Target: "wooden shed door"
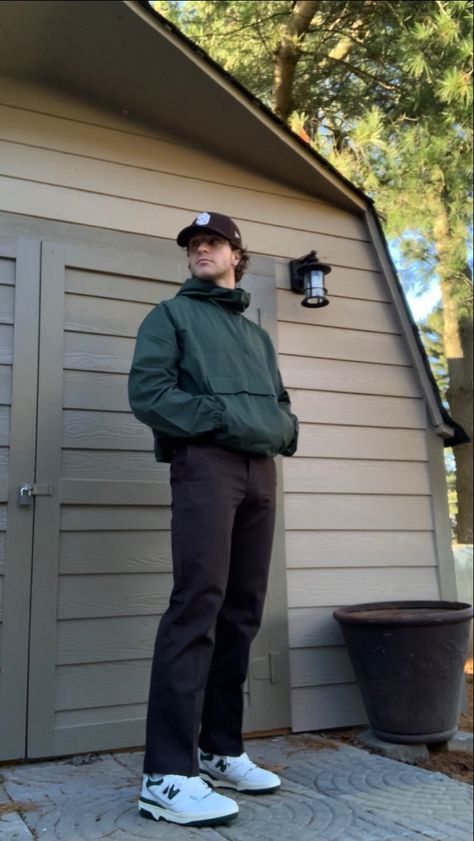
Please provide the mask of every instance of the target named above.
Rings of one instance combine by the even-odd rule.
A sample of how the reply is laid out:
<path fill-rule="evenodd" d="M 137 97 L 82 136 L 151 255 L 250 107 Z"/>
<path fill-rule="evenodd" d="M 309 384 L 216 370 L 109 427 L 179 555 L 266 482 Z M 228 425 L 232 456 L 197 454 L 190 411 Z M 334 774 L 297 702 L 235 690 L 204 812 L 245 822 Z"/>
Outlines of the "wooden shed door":
<path fill-rule="evenodd" d="M 142 745 L 152 650 L 159 617 L 166 607 L 171 584 L 168 466 L 154 463 L 150 431 L 132 417 L 127 400 L 127 380 L 137 328 L 154 303 L 175 293 L 177 285 L 160 279 L 160 261 L 155 248 L 150 253 L 43 241 L 41 256 L 41 295 L 39 315 L 34 326 L 34 306 L 30 311 L 31 342 L 39 324 L 38 391 L 36 427 L 36 459 L 31 506 L 15 509 L 31 521 L 32 545 L 28 694 L 17 717 L 27 716 L 27 757 L 38 757 Z M 280 564 L 277 560 L 264 625 L 254 645 L 247 691 L 246 730 L 268 729 L 289 725 L 286 635 L 286 609 Z M 22 673 L 22 692 L 25 697 L 27 675 Z M 28 364 L 24 356 L 19 369 Z"/>
<path fill-rule="evenodd" d="M 0 242 L 0 759 L 17 759 L 25 756 L 25 733 L 27 712 L 28 660 L 33 522 L 33 507 L 18 505 L 18 488 L 34 476 L 35 456 L 37 381 L 40 242 L 32 240 L 14 240 Z"/>

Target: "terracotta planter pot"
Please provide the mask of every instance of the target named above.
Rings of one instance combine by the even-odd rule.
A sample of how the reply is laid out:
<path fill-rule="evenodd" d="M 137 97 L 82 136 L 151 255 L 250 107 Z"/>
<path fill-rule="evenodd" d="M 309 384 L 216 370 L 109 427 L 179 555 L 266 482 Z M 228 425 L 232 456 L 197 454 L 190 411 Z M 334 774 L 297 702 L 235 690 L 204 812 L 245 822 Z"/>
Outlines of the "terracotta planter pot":
<path fill-rule="evenodd" d="M 370 724 L 376 735 L 386 741 L 404 743 L 433 743 L 445 741 L 453 735 L 457 729 L 462 699 L 463 678 L 473 609 L 470 604 L 441 601 L 400 601 L 352 605 L 335 610 L 333 614 L 341 626 L 355 674 L 364 700 Z"/>

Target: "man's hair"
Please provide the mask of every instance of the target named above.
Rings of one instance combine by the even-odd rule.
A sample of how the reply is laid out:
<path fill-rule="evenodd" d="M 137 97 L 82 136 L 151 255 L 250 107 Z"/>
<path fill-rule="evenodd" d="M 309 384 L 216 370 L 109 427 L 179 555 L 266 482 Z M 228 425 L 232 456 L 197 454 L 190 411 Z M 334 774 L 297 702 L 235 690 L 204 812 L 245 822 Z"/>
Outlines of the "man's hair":
<path fill-rule="evenodd" d="M 241 254 L 240 260 L 238 264 L 235 268 L 235 279 L 236 283 L 239 283 L 243 275 L 247 270 L 249 265 L 250 259 L 250 255 L 248 251 L 244 248 L 234 249 L 235 250 L 240 250 Z"/>

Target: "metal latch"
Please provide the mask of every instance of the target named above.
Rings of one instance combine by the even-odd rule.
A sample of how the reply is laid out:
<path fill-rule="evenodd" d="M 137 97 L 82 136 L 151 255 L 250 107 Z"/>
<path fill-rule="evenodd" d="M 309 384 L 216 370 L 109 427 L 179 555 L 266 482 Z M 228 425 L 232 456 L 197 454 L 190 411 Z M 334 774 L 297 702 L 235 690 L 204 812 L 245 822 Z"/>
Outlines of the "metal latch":
<path fill-rule="evenodd" d="M 29 484 L 25 483 L 20 486 L 18 493 L 18 501 L 19 505 L 25 507 L 31 505 L 32 497 L 37 496 L 53 496 L 53 488 L 52 484 Z"/>

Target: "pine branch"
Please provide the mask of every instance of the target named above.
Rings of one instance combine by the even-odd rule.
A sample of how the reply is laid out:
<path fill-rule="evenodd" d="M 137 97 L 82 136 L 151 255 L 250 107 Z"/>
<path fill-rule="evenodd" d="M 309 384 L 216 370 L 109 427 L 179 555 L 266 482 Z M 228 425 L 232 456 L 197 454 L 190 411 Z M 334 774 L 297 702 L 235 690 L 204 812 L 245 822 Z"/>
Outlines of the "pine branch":
<path fill-rule="evenodd" d="M 390 91 L 397 90 L 399 86 L 397 84 L 386 82 L 366 71 L 356 67 L 345 60 L 334 57 L 335 56 L 328 55 L 326 61 L 331 61 L 342 65 L 349 69 L 353 74 L 366 81 L 374 82 L 382 88 Z"/>
<path fill-rule="evenodd" d="M 226 32 L 221 32 L 211 31 L 205 34 L 201 34 L 199 37 L 202 42 L 217 36 L 220 38 L 230 38 L 239 33 L 249 29 L 253 29 L 254 27 L 273 19 L 286 17 L 287 13 L 285 12 L 275 12 L 274 14 L 254 20 L 251 22 L 234 29 L 230 29 Z"/>

